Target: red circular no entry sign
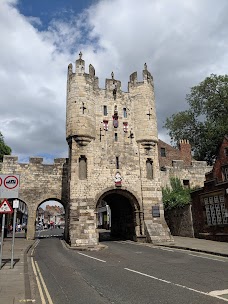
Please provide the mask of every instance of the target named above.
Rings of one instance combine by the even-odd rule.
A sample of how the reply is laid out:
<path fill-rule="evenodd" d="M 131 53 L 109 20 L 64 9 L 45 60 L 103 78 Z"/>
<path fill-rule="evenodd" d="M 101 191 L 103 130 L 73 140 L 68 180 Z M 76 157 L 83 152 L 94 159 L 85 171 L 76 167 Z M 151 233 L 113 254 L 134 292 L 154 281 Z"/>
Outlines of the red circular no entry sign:
<path fill-rule="evenodd" d="M 13 189 L 17 187 L 19 182 L 17 177 L 15 176 L 7 176 L 4 180 L 4 186 L 8 189 Z"/>

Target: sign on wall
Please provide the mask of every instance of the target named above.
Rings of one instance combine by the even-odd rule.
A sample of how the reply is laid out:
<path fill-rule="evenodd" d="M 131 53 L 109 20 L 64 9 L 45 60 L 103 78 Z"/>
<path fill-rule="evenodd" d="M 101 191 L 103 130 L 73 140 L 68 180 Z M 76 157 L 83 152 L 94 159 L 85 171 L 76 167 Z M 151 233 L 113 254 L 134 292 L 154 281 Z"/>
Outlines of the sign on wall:
<path fill-rule="evenodd" d="M 19 175 L 12 175 L 8 174 L 10 175 L 0 175 L 0 198 L 18 198 L 19 186 Z"/>

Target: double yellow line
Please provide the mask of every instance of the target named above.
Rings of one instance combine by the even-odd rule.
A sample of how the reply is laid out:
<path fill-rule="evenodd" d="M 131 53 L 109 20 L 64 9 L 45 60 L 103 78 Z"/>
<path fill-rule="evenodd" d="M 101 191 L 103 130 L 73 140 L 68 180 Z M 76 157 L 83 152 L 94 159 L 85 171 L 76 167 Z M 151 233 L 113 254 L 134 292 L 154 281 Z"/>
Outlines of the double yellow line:
<path fill-rule="evenodd" d="M 31 255 L 31 261 L 33 270 L 36 280 L 38 288 L 40 294 L 41 302 L 43 304 L 54 304 L 48 291 L 47 287 L 45 283 L 39 267 L 37 262 L 35 260 L 34 262 L 33 255 L 34 251 L 39 242 L 39 240 L 37 240 L 32 250 Z M 44 292 L 46 294 L 44 296 Z M 45 300 L 45 296 L 46 295 L 46 298 Z M 47 299 L 47 302 L 46 300 Z"/>

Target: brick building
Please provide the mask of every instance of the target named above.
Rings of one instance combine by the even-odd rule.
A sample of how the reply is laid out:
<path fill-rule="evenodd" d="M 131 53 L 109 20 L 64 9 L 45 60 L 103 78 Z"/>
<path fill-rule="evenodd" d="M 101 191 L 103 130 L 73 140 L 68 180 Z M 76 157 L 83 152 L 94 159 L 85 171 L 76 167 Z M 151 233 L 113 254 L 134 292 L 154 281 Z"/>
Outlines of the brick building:
<path fill-rule="evenodd" d="M 195 191 L 191 194 L 192 200 L 192 208 L 193 222 L 195 234 L 196 237 L 222 241 L 228 241 L 228 136 L 225 136 L 223 141 L 219 149 L 218 155 L 212 170 L 205 175 L 206 179 L 203 187 Z"/>
<path fill-rule="evenodd" d="M 177 148 L 175 148 L 161 140 L 158 140 L 158 151 L 159 163 L 161 178 L 161 182 L 163 187 L 170 185 L 170 177 L 175 177 L 179 178 L 182 182 L 184 186 L 192 188 L 197 187 L 202 187 L 204 183 L 205 178 L 205 174 L 210 171 L 213 167 L 207 165 L 205 161 L 197 161 L 193 159 L 191 151 L 191 146 L 188 140 L 180 140 Z"/>

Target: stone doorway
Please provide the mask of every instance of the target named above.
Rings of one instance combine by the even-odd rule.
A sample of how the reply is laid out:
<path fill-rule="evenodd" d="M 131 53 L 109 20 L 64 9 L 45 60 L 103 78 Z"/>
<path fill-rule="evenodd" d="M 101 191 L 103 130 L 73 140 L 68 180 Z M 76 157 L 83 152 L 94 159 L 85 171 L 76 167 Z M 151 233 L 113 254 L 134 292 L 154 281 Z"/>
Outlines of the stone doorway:
<path fill-rule="evenodd" d="M 110 240 L 130 240 L 137 241 L 137 231 L 140 231 L 140 219 L 136 219 L 140 215 L 138 203 L 134 196 L 127 191 L 119 189 L 117 189 L 106 192 L 98 201 L 96 210 L 97 214 L 97 226 L 99 233 L 99 241 Z"/>

